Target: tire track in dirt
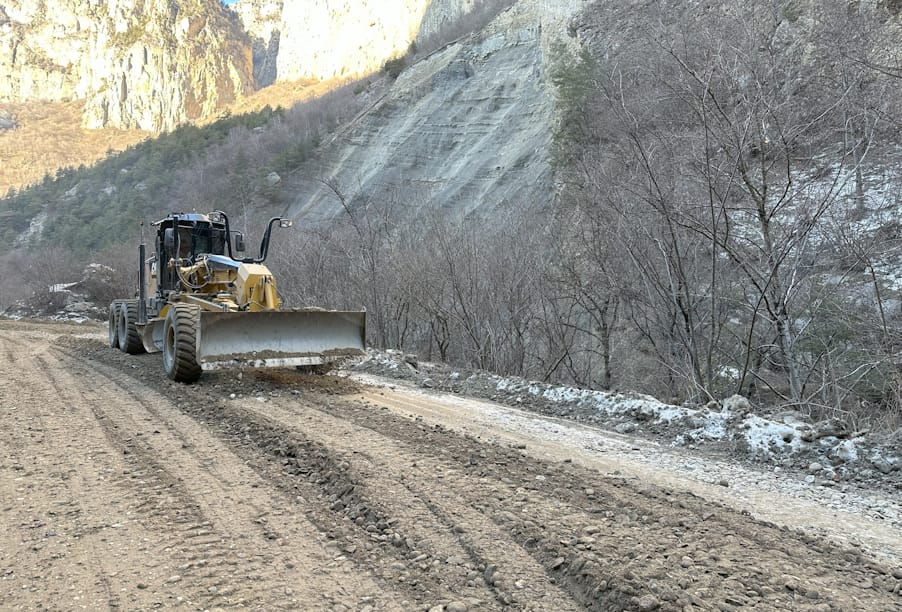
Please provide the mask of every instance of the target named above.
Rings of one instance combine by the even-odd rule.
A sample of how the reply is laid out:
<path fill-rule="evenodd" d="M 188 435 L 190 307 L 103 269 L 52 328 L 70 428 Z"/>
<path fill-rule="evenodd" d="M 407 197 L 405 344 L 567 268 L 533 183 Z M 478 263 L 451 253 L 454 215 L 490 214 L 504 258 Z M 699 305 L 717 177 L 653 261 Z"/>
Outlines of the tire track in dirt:
<path fill-rule="evenodd" d="M 526 444 L 530 455 L 544 461 L 556 462 L 568 460 L 605 474 L 621 474 L 665 488 L 685 491 L 734 509 L 748 512 L 757 518 L 825 537 L 842 547 L 861 546 L 871 555 L 890 565 L 902 562 L 902 535 L 892 522 L 872 518 L 859 509 L 881 499 L 892 500 L 876 491 L 852 490 L 847 494 L 857 511 L 837 508 L 831 501 L 847 496 L 805 490 L 801 496 L 791 483 L 792 476 L 774 486 L 774 472 L 740 464 L 731 465 L 719 458 L 710 458 L 710 469 L 698 474 L 699 456 L 691 453 L 673 453 L 645 441 L 556 418 L 460 396 L 426 392 L 373 379 L 376 389 L 361 391 L 359 398 L 389 408 L 402 417 L 421 416 L 428 422 L 441 424 L 455 431 L 508 445 Z M 738 486 L 724 487 L 716 483 L 726 473 L 735 474 Z M 810 493 L 821 493 L 820 498 L 814 497 Z"/>
<path fill-rule="evenodd" d="M 205 396 L 200 386 L 188 387 L 177 385 L 167 390 L 181 398 L 179 408 L 187 412 L 178 421 L 177 428 L 183 431 L 193 426 L 219 428 L 221 434 L 234 445 L 236 438 L 252 448 L 252 462 L 262 475 L 294 495 L 301 493 L 307 505 L 319 500 L 321 505 L 317 512 L 308 512 L 307 518 L 333 537 L 338 551 L 358 565 L 358 571 L 375 575 L 387 593 L 401 589 L 410 600 L 425 602 L 451 601 L 453 593 L 446 583 L 454 577 L 430 567 L 423 568 L 411 563 L 407 553 L 415 550 L 419 543 L 405 535 L 398 546 L 389 544 L 383 532 L 390 531 L 394 520 L 379 511 L 378 505 L 360 493 L 362 489 L 357 475 L 351 473 L 345 456 L 294 433 L 273 422 L 265 415 L 243 410 L 235 411 L 209 401 L 195 401 L 194 396 Z M 91 371 L 99 371 L 117 381 L 124 388 L 123 374 L 98 364 L 91 364 Z M 271 456 L 260 462 L 260 452 Z M 273 460 L 277 460 L 278 470 L 272 469 Z M 402 608 L 409 610 L 409 600 Z M 308 484 L 298 480 L 303 477 Z"/>
<path fill-rule="evenodd" d="M 378 522 L 387 526 L 383 518 L 376 515 L 355 493 L 355 483 L 347 476 L 343 458 L 305 440 L 293 439 L 282 430 L 274 429 L 265 418 L 257 420 L 242 413 L 235 419 L 216 402 L 212 402 L 203 394 L 205 400 L 193 401 L 192 397 L 199 388 L 173 384 L 169 390 L 179 409 L 167 410 L 170 428 L 175 432 L 197 431 L 209 440 L 210 429 L 232 444 L 231 450 L 237 450 L 243 459 L 262 476 L 291 496 L 306 509 L 304 519 L 316 526 L 328 539 L 325 546 L 344 567 L 349 575 L 335 578 L 339 582 L 354 582 L 354 574 L 369 575 L 381 585 L 370 589 L 378 595 L 363 596 L 364 606 L 372 605 L 379 609 L 396 609 L 400 601 L 400 609 L 410 609 L 410 599 L 432 601 L 440 587 L 419 574 L 412 576 L 408 584 L 395 584 L 383 575 L 383 571 L 395 558 L 383 559 L 373 564 L 371 546 L 377 537 L 360 527 Z M 103 365 L 92 363 L 92 369 L 98 368 L 121 385 L 134 387 L 131 393 L 144 388 L 140 383 Z M 348 502 L 348 513 L 335 512 L 331 506 L 339 495 Z M 211 449 L 210 456 L 231 452 L 221 447 Z M 196 442 L 193 435 L 186 438 L 192 447 Z M 318 497 L 323 505 L 316 509 Z"/>
<path fill-rule="evenodd" d="M 174 550 L 176 558 L 188 562 L 172 568 L 172 574 L 166 579 L 171 585 L 184 581 L 188 588 L 178 594 L 190 604 L 202 602 L 205 606 L 219 603 L 209 593 L 218 593 L 228 575 L 229 550 L 221 545 L 226 538 L 207 528 L 212 524 L 201 508 L 177 477 L 163 467 L 150 447 L 129 435 L 141 435 L 141 426 L 122 417 L 133 408 L 120 405 L 118 418 L 113 418 L 100 404 L 115 405 L 110 395 L 103 391 L 104 385 L 95 383 L 92 390 L 82 390 L 63 368 L 52 368 L 43 363 L 43 371 L 61 399 L 69 403 L 88 407 L 100 425 L 111 446 L 122 453 L 130 467 L 129 474 L 118 479 L 119 484 L 145 527 L 156 535 L 164 550 Z M 217 579 L 212 582 L 203 580 L 198 570 L 210 567 Z M 245 582 L 254 568 L 243 565 L 247 574 L 230 577 Z"/>
<path fill-rule="evenodd" d="M 169 519 L 180 525 L 167 542 L 184 562 L 178 567 L 183 583 L 196 587 L 191 600 L 209 607 L 249 604 L 267 609 L 295 609 L 300 605 L 325 609 L 337 604 L 355 606 L 364 599 L 381 609 L 393 609 L 392 597 L 383 595 L 375 584 L 342 567 L 329 567 L 329 580 L 303 580 L 303 576 L 335 563 L 327 549 L 315 543 L 317 529 L 283 501 L 261 494 L 266 485 L 225 447 L 210 439 L 209 432 L 181 414 L 157 393 L 102 367 L 92 367 L 89 371 L 95 382 L 92 392 L 80 392 L 80 400 L 97 411 L 115 445 L 134 458 L 134 464 L 148 466 L 141 472 L 142 482 L 156 492 L 166 490 L 166 496 L 140 497 L 137 502 L 156 525 Z M 64 358 L 65 367 L 75 373 L 90 373 L 76 360 Z M 123 433 L 149 429 L 141 423 L 152 423 L 153 430 L 140 441 Z M 102 407 L 113 395 L 118 396 L 118 410 L 106 410 Z"/>
<path fill-rule="evenodd" d="M 691 508 L 696 523 L 721 523 L 720 528 L 728 530 L 737 537 L 746 538 L 746 544 L 751 548 L 760 548 L 779 551 L 788 556 L 798 555 L 797 547 L 802 545 L 816 557 L 830 558 L 831 552 L 840 552 L 827 564 L 853 575 L 863 566 L 878 574 L 878 581 L 885 581 L 889 590 L 894 589 L 894 581 L 887 576 L 887 568 L 868 556 L 841 543 L 829 545 L 822 539 L 798 530 L 788 540 L 780 534 L 795 531 L 790 528 L 781 528 L 765 520 L 723 521 L 723 514 L 711 512 L 712 508 L 733 508 L 720 502 L 713 502 L 693 493 L 682 492 L 691 500 L 697 501 L 690 505 L 679 502 L 688 512 Z M 396 394 L 373 390 L 363 392 L 360 396 L 365 404 L 388 407 L 398 414 L 428 415 L 441 422 L 443 404 L 433 403 L 427 398 L 400 397 Z M 616 501 L 615 507 L 629 506 L 637 515 L 654 503 L 655 495 L 649 496 L 648 492 L 658 489 L 668 496 L 673 490 L 671 482 L 646 489 L 636 477 L 629 477 L 634 486 L 620 487 L 605 492 L 606 497 Z M 515 436 L 513 440 L 536 444 L 540 452 L 547 449 L 542 441 Z M 617 467 L 608 458 L 600 462 L 600 469 L 607 473 Z M 568 453 L 554 452 L 557 462 Z M 584 504 L 589 500 L 577 498 L 573 503 Z M 461 409 L 452 404 L 450 412 L 455 413 Z M 485 429 L 478 427 L 474 430 L 485 435 Z M 451 422 L 457 422 L 461 415 L 455 414 Z M 859 575 L 859 580 L 866 584 L 868 579 Z M 738 513 L 744 517 L 748 514 L 743 510 Z M 664 501 L 670 503 L 670 497 L 663 497 Z M 596 465 L 590 462 L 593 469 Z"/>
<path fill-rule="evenodd" d="M 419 549 L 412 552 L 413 557 L 425 556 L 421 564 L 437 564 L 446 572 L 463 573 L 462 583 L 471 583 L 469 597 L 479 599 L 484 588 L 476 588 L 476 581 L 486 586 L 499 604 L 506 605 L 517 603 L 527 609 L 574 610 L 580 608 L 569 601 L 574 594 L 559 589 L 549 578 L 544 566 L 534 559 L 488 516 L 461 501 L 467 499 L 459 487 L 446 485 L 446 476 L 453 475 L 454 467 L 429 460 L 421 453 L 376 432 L 330 416 L 307 405 L 299 409 L 296 402 L 286 407 L 279 400 L 266 403 L 265 409 L 244 403 L 244 408 L 267 416 L 295 434 L 299 433 L 349 457 L 359 478 L 363 496 L 385 507 L 384 512 L 400 518 L 399 530 L 420 542 Z M 471 559 L 469 570 L 465 564 L 465 559 Z M 491 568 L 503 568 L 495 575 Z M 502 581 L 501 572 L 511 578 Z M 426 473 L 434 478 L 417 477 Z"/>
<path fill-rule="evenodd" d="M 4 425 L 0 439 L 0 463 L 9 463 L 15 476 L 9 480 L 2 478 L 2 489 L 12 485 L 3 496 L 3 537 L 10 538 L 0 549 L 11 564 L 2 579 L 13 581 L 20 576 L 28 581 L 6 601 L 13 607 L 28 607 L 24 602 L 35 597 L 44 604 L 115 608 L 123 604 L 121 592 L 126 586 L 117 566 L 118 559 L 148 534 L 143 532 L 130 537 L 120 532 L 118 523 L 128 521 L 125 511 L 107 501 L 115 498 L 117 490 L 107 479 L 121 467 L 105 445 L 102 435 L 76 406 L 66 406 L 56 401 L 56 391 L 44 376 L 33 374 L 42 372 L 46 347 L 13 339 L 3 332 L 0 337 L 7 359 L 0 364 L 0 409 Z M 132 562 L 146 563 L 155 554 L 145 549 L 129 552 Z M 153 600 L 136 594 L 129 600 L 136 604 L 150 606 Z M 57 578 L 44 585 L 41 579 L 52 574 Z"/>
<path fill-rule="evenodd" d="M 211 405 L 205 406 L 190 399 L 193 394 L 204 394 L 202 386 L 186 387 L 179 385 L 169 390 L 177 391 L 184 400 L 180 406 L 201 422 L 221 426 L 233 440 L 235 424 L 239 427 L 243 438 L 250 439 L 282 462 L 285 469 L 278 475 L 270 474 L 273 480 L 298 489 L 296 475 L 305 476 L 319 491 L 304 493 L 309 502 L 312 495 L 320 495 L 325 505 L 324 512 L 314 514 L 324 527 L 334 533 L 353 551 L 348 553 L 365 571 L 375 571 L 389 587 L 405 586 L 414 600 L 418 600 L 429 606 L 437 601 L 451 602 L 456 592 L 460 591 L 472 572 L 481 583 L 480 572 L 462 568 L 452 571 L 445 567 L 438 568 L 425 562 L 437 560 L 419 550 L 426 542 L 418 536 L 433 537 L 434 533 L 428 529 L 398 535 L 397 544 L 390 544 L 388 533 L 397 533 L 394 527 L 396 520 L 384 513 L 378 497 L 368 497 L 360 475 L 348 469 L 351 457 L 341 451 L 310 441 L 299 432 L 290 430 L 273 421 L 266 414 Z M 492 589 L 483 588 L 486 594 L 478 593 L 469 600 L 482 602 L 482 609 L 504 608 L 503 600 L 496 598 L 492 605 Z M 422 504 L 422 521 L 432 527 L 441 520 Z M 556 609 L 571 609 L 565 597 L 550 607 Z M 466 552 L 457 546 L 448 555 L 468 556 Z M 447 528 L 447 541 L 453 542 L 456 536 Z"/>
<path fill-rule="evenodd" d="M 766 524 L 681 491 L 658 488 L 622 478 L 607 477 L 576 465 L 535 460 L 519 450 L 501 447 L 398 416 L 378 407 L 297 388 L 305 400 L 284 397 L 262 403 L 227 400 L 228 391 L 242 386 L 230 378 L 213 376 L 193 387 L 159 387 L 199 428 L 212 430 L 272 485 L 307 496 L 313 521 L 353 548 L 347 555 L 360 569 L 374 571 L 385 585 L 404 577 L 404 591 L 423 603 L 468 592 L 459 571 L 449 572 L 429 555 L 412 564 L 411 553 L 424 542 L 439 552 L 456 550 L 491 562 L 491 547 L 518 549 L 537 570 L 531 577 L 550 576 L 565 592 L 557 597 L 561 605 L 579 603 L 596 610 L 647 609 L 678 610 L 692 605 L 701 609 L 888 610 L 901 608 L 900 583 L 888 569 L 866 559 L 858 552 Z M 158 380 L 159 363 L 134 361 L 85 343 L 75 343 L 73 353 L 120 368 L 127 363 L 137 368 L 120 370 L 122 379 Z M 502 592 L 514 591 L 514 607 L 528 606 L 528 585 L 508 587 L 503 564 L 495 567 Z M 420 505 L 410 516 L 426 516 L 430 524 L 411 524 L 405 515 L 394 521 L 393 511 L 415 497 Z M 450 526 L 459 523 L 475 525 L 465 533 L 476 544 L 445 539 Z M 479 578 L 478 592 L 496 593 L 492 572 Z M 254 385 L 281 395 L 292 385 Z M 502 606 L 498 597 L 484 604 L 488 609 Z M 390 541 L 396 532 L 404 542 L 395 548 Z M 397 558 L 405 569 L 391 568 Z"/>
<path fill-rule="evenodd" d="M 660 580 L 663 575 L 678 583 L 696 586 L 705 598 L 751 602 L 769 599 L 775 604 L 785 597 L 795 609 L 817 609 L 832 600 L 857 609 L 870 609 L 882 599 L 890 608 L 901 605 L 898 596 L 899 585 L 888 569 L 863 557 L 858 551 L 845 550 L 820 540 L 757 521 L 694 496 L 618 479 L 604 478 L 568 464 L 544 464 L 512 451 L 493 476 L 503 481 L 505 472 L 512 478 L 519 471 L 522 483 L 534 478 L 531 488 L 546 499 L 523 504 L 519 512 L 506 513 L 500 504 L 494 510 L 528 549 L 533 541 L 553 544 L 540 554 L 571 574 L 585 575 L 588 567 L 607 555 L 610 571 L 599 573 L 597 585 L 610 594 L 593 593 L 604 601 L 603 607 L 625 605 L 647 579 Z M 404 439 L 421 454 L 447 458 L 440 445 L 423 440 L 422 429 L 393 419 L 373 418 L 375 406 L 354 406 L 342 400 L 326 400 L 321 404 L 342 421 L 351 421 L 387 436 Z M 578 546 L 553 546 L 556 540 L 588 543 L 581 552 Z M 459 487 L 464 500 L 473 487 L 466 480 Z M 696 555 L 687 569 L 678 564 L 686 554 Z M 487 475 L 482 465 L 473 470 L 463 461 L 464 471 Z M 569 513 L 566 525 L 555 520 L 555 512 Z M 623 547 L 634 550 L 626 560 L 619 562 Z M 563 501 L 566 506 L 556 509 L 547 500 Z M 700 580 L 699 571 L 719 578 Z M 622 599 L 616 595 L 616 584 L 622 584 Z M 567 476 L 580 473 L 582 483 Z M 748 551 L 768 551 L 759 556 Z M 592 534 L 580 533 L 580 526 Z M 643 560 L 635 551 L 647 554 Z M 491 500 L 491 495 L 475 496 Z"/>

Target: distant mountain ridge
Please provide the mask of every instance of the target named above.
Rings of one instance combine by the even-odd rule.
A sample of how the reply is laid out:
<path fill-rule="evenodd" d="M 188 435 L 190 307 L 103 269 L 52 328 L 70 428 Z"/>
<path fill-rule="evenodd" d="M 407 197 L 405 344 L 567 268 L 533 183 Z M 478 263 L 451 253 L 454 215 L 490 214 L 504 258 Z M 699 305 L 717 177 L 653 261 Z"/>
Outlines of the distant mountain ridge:
<path fill-rule="evenodd" d="M 99 4 L 90 0 L 65 0 L 51 4 L 45 0 L 7 0 L 0 9 L 0 103 L 55 102 L 84 101 L 83 128 L 141 129 L 156 133 L 169 131 L 182 124 L 214 117 L 245 96 L 277 81 L 359 76 L 379 70 L 389 58 L 405 54 L 415 40 L 472 10 L 479 0 L 384 0 L 377 2 L 306 0 L 244 0 L 225 7 L 216 0 L 114 0 Z"/>

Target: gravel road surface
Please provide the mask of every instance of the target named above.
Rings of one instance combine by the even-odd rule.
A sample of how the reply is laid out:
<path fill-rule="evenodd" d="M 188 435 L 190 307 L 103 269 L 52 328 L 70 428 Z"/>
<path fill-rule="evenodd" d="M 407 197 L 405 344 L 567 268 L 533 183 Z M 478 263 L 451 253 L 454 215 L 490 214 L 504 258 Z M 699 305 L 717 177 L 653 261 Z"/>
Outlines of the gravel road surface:
<path fill-rule="evenodd" d="M 159 355 L 128 356 L 108 348 L 97 327 L 0 321 L 0 609 L 182 609 L 435 610 L 902 610 L 898 502 L 859 490 L 806 496 L 773 476 L 726 465 L 710 466 L 703 457 L 679 456 L 625 437 L 451 396 L 430 395 L 375 380 L 309 376 L 292 371 L 205 374 L 200 384 L 172 384 L 163 374 Z"/>

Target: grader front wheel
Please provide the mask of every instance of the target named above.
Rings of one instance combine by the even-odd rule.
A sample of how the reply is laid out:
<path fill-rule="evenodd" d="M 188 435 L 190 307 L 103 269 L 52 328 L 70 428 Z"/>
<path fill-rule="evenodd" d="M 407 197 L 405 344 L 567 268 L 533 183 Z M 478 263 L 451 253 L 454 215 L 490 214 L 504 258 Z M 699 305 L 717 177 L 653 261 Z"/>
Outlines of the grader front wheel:
<path fill-rule="evenodd" d="M 197 360 L 197 330 L 199 323 L 199 308 L 193 305 L 176 303 L 171 305 L 164 324 L 163 360 L 166 373 L 173 380 L 177 382 L 190 383 L 197 381 L 202 372 Z"/>

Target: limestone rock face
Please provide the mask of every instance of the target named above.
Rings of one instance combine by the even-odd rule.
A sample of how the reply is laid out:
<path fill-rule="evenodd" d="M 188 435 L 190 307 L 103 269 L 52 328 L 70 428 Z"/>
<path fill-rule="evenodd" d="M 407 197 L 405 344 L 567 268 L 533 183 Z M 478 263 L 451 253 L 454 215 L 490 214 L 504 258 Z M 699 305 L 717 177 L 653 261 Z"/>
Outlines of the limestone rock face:
<path fill-rule="evenodd" d="M 282 16 L 280 45 L 278 59 L 278 74 L 280 80 L 307 78 L 321 79 L 357 75 L 379 69 L 386 60 L 394 55 L 405 52 L 416 36 L 430 0 L 381 0 L 377 2 L 361 2 L 357 0 L 285 0 Z"/>
<path fill-rule="evenodd" d="M 387 95 L 321 146 L 319 155 L 298 172 L 298 195 L 288 215 L 315 223 L 342 215 L 342 205 L 320 179 L 326 178 L 338 185 L 353 206 L 368 200 L 402 202 L 413 210 L 426 206 L 462 216 L 474 214 L 496 219 L 519 214 L 524 209 L 538 210 L 551 203 L 554 191 L 551 163 L 552 127 L 557 119 L 553 86 L 548 77 L 550 44 L 566 37 L 566 21 L 583 3 L 570 0 L 522 0 L 474 36 L 440 50 L 403 71 Z"/>
<path fill-rule="evenodd" d="M 405 53 L 413 42 L 422 39 L 474 9 L 478 0 L 382 0 L 378 2 L 354 0 L 240 0 L 230 6 L 254 41 L 254 68 L 258 86 L 264 86 L 276 81 L 288 81 L 306 78 L 317 79 L 362 75 L 379 70 L 387 60 Z"/>
<path fill-rule="evenodd" d="M 254 90 L 250 39 L 216 0 L 191 0 L 176 2 L 164 0 L 5 0 L 0 16 L 0 101 L 21 102 L 33 100 L 60 101 L 83 99 L 87 103 L 82 125 L 88 128 L 110 127 L 164 131 L 190 120 L 213 115 L 235 99 Z"/>
<path fill-rule="evenodd" d="M 416 41 L 427 38 L 475 9 L 478 3 L 476 0 L 433 0 L 429 5 L 423 17 L 420 29 Z"/>
<path fill-rule="evenodd" d="M 73 99 L 78 83 L 78 77 L 75 65 L 80 63 L 87 48 L 88 38 L 83 29 L 90 26 L 90 19 L 80 20 L 73 7 L 63 5 L 52 11 L 42 0 L 7 0 L 0 9 L 0 101 L 25 101 L 37 98 L 54 101 Z"/>
<path fill-rule="evenodd" d="M 253 55 L 254 75 L 258 87 L 264 87 L 271 84 L 277 80 L 277 61 L 281 34 L 282 20 L 283 0 L 242 0 L 228 6 L 237 15 L 246 31 L 253 41 Z"/>

